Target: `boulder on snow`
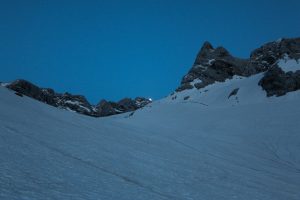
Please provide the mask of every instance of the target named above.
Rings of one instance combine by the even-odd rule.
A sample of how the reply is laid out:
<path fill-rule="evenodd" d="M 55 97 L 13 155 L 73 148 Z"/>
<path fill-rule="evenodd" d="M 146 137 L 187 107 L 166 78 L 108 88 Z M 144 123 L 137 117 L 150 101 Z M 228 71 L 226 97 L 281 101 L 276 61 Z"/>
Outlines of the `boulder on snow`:
<path fill-rule="evenodd" d="M 239 88 L 236 88 L 229 94 L 228 99 L 232 96 L 236 96 L 239 90 Z"/>

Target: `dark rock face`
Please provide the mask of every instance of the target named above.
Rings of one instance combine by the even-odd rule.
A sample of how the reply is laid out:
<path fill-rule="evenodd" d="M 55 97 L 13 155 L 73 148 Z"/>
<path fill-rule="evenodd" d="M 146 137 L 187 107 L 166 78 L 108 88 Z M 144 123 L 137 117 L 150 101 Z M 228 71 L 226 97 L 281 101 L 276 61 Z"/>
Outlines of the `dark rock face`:
<path fill-rule="evenodd" d="M 273 67 L 277 64 L 278 60 L 286 56 L 292 59 L 300 59 L 300 38 L 294 38 L 292 39 L 281 39 L 275 42 L 271 42 L 264 45 L 252 52 L 249 59 L 240 59 L 232 56 L 225 48 L 221 47 L 214 48 L 208 41 L 204 43 L 195 60 L 194 64 L 187 74 L 183 78 L 180 85 L 176 90 L 176 92 L 194 88 L 200 89 L 216 82 L 222 82 L 233 77 L 235 75 L 247 77 L 262 72 L 267 72 L 266 75 L 260 84 L 264 89 L 268 89 L 267 94 L 272 96 L 271 85 L 269 84 L 278 84 L 278 81 L 284 81 L 281 84 L 282 87 L 288 87 L 283 91 L 293 91 L 299 87 L 294 86 L 298 79 L 298 74 L 285 73 L 284 77 L 288 76 L 290 78 L 283 78 L 283 74 L 275 72 Z M 276 95 L 280 94 L 279 90 L 273 94 Z M 273 77 L 276 81 L 272 82 L 270 77 Z M 192 82 L 196 79 L 200 81 Z M 269 68 L 271 72 L 268 72 Z M 276 79 L 275 76 L 279 76 Z"/>
<path fill-rule="evenodd" d="M 22 97 L 23 97 L 23 94 L 19 93 L 20 92 L 15 92 L 16 95 Z"/>
<path fill-rule="evenodd" d="M 25 80 L 20 79 L 22 80 L 17 80 L 6 86 L 6 87 L 19 93 L 35 99 L 41 101 L 50 105 L 56 106 L 56 103 L 54 99 L 55 98 L 55 94 L 53 90 L 49 89 L 42 89 L 35 85 Z"/>
<path fill-rule="evenodd" d="M 137 97 L 134 99 L 137 109 L 138 107 L 138 109 L 143 107 L 152 102 L 152 101 L 153 100 L 142 97 Z"/>
<path fill-rule="evenodd" d="M 250 64 L 248 60 L 236 58 L 231 55 L 225 48 L 221 47 L 214 49 L 210 43 L 205 42 L 203 46 L 197 56 L 193 66 L 186 76 L 184 76 L 182 80 L 181 85 L 176 91 L 181 91 L 187 89 L 191 89 L 195 87 L 199 89 L 204 87 L 217 81 L 222 82 L 229 78 L 232 78 L 234 75 L 247 76 L 257 73 L 257 70 L 255 65 Z M 191 82 L 196 79 L 202 80 L 199 82 L 191 86 Z"/>
<path fill-rule="evenodd" d="M 194 88 L 194 86 L 193 86 L 188 82 L 186 83 L 182 83 L 176 90 L 176 92 L 179 92 L 185 90 Z"/>
<path fill-rule="evenodd" d="M 108 116 L 112 115 L 117 114 L 117 112 L 115 106 L 113 102 L 107 102 L 106 100 L 102 100 L 97 104 L 96 108 L 97 112 L 97 115 L 102 116 Z"/>
<path fill-rule="evenodd" d="M 135 101 L 129 98 L 125 98 L 123 99 L 118 102 L 119 108 L 119 110 L 127 110 L 132 111 L 137 109 L 137 106 Z"/>
<path fill-rule="evenodd" d="M 83 95 L 73 95 L 69 93 L 65 93 L 61 95 L 56 95 L 55 99 L 57 106 L 63 108 L 67 108 L 71 110 L 75 111 L 79 113 L 92 116 L 96 115 L 96 114 L 93 108 Z"/>
<path fill-rule="evenodd" d="M 284 95 L 289 92 L 299 90 L 300 88 L 300 71 L 292 72 L 285 72 L 277 65 L 277 61 L 287 56 L 291 59 L 295 59 L 296 60 L 300 59 L 300 38 L 296 38 L 292 39 L 281 39 L 275 42 L 268 43 L 257 49 L 251 53 L 251 58 L 253 63 L 255 63 L 268 71 L 264 75 L 264 77 L 260 80 L 259 84 L 266 92 L 268 96 L 280 96 Z"/>
<path fill-rule="evenodd" d="M 7 84 L 4 86 L 16 92 L 19 96 L 24 95 L 53 106 L 73 111 L 82 114 L 95 117 L 100 117 L 112 115 L 136 110 L 145 106 L 151 102 L 150 100 L 145 98 L 139 97 L 133 100 L 129 98 L 125 98 L 118 102 L 109 102 L 105 100 L 100 101 L 100 103 L 95 106 L 91 105 L 84 96 L 80 95 L 73 95 L 69 93 L 60 94 L 55 92 L 53 89 L 45 88 L 41 88 L 25 80 L 17 80 L 9 84 Z"/>
<path fill-rule="evenodd" d="M 190 97 L 191 96 L 186 96 L 185 95 L 184 100 L 188 100 Z"/>
<path fill-rule="evenodd" d="M 300 70 L 297 71 L 293 73 L 294 72 L 289 72 L 285 73 L 282 69 L 277 66 L 274 66 L 265 73 L 264 77 L 260 80 L 259 85 L 261 85 L 263 89 L 267 92 L 267 96 L 271 96 L 275 95 L 276 96 L 280 96 L 284 95 L 289 92 L 299 90 L 300 88 Z"/>
<path fill-rule="evenodd" d="M 239 88 L 236 88 L 229 94 L 228 99 L 232 96 L 236 96 L 239 90 Z"/>
<path fill-rule="evenodd" d="M 96 107 L 99 116 L 107 116 L 122 113 L 132 111 L 134 111 L 143 107 L 152 102 L 151 101 L 151 100 L 141 97 L 138 97 L 134 99 L 129 98 L 125 98 L 116 103 L 117 102 L 108 102 L 105 100 L 101 100 Z"/>
<path fill-rule="evenodd" d="M 300 57 L 300 38 L 295 38 L 291 39 L 280 39 L 277 41 L 268 43 L 255 50 L 251 53 L 250 58 L 252 64 L 256 65 L 264 71 L 265 71 L 270 68 L 273 64 L 275 64 L 278 59 L 282 58 L 286 55 L 287 55 L 292 59 L 299 59 Z"/>

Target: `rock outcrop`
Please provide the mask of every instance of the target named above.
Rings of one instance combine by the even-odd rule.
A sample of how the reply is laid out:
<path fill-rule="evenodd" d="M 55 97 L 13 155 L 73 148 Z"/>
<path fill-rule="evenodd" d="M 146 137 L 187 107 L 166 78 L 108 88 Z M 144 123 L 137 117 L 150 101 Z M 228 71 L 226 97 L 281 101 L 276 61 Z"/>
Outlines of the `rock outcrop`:
<path fill-rule="evenodd" d="M 25 80 L 19 79 L 21 80 L 17 80 L 9 84 L 6 84 L 6 87 L 19 93 L 35 99 L 39 101 L 41 101 L 50 105 L 57 106 L 55 100 L 55 94 L 54 90 L 46 88 L 44 89 L 42 89 L 35 85 Z"/>
<path fill-rule="evenodd" d="M 280 67 L 276 66 L 274 66 L 265 73 L 264 77 L 260 80 L 259 85 L 261 85 L 263 89 L 267 92 L 267 96 L 280 96 L 284 95 L 289 92 L 295 91 L 300 89 L 300 70 L 299 70 L 295 72 L 284 72 Z"/>
<path fill-rule="evenodd" d="M 222 82 L 229 78 L 229 79 L 236 75 L 244 76 L 248 76 L 252 75 L 256 73 L 261 70 L 256 68 L 257 66 L 252 64 L 246 59 L 240 59 L 232 56 L 225 48 L 221 47 L 213 48 L 211 44 L 206 41 L 197 56 L 193 66 L 186 76 L 184 76 L 181 82 L 181 86 L 175 91 L 181 91 L 187 89 L 191 89 L 195 87 L 199 89 L 204 87 L 217 81 Z M 197 78 L 197 82 L 193 83 Z"/>
<path fill-rule="evenodd" d="M 33 84 L 28 81 L 20 79 L 8 84 L 0 84 L 16 92 L 19 96 L 24 95 L 53 106 L 72 111 L 82 114 L 95 117 L 100 117 L 112 115 L 136 110 L 143 107 L 152 101 L 146 98 L 138 97 L 134 99 L 126 98 L 123 99 L 118 102 L 114 102 L 102 100 L 95 106 L 90 104 L 84 96 L 80 95 L 73 95 L 67 92 L 62 94 L 56 93 L 53 89 L 47 88 L 41 88 Z"/>
<path fill-rule="evenodd" d="M 276 41 L 268 43 L 253 51 L 250 56 L 250 61 L 252 64 L 257 66 L 264 71 L 268 70 L 272 65 L 276 64 L 277 61 L 287 55 L 288 56 L 292 59 L 296 59 L 296 60 L 300 59 L 300 38 L 286 39 L 283 38 Z"/>
<path fill-rule="evenodd" d="M 141 97 L 136 97 L 135 99 L 127 98 L 125 98 L 117 102 L 113 102 L 104 100 L 102 100 L 97 104 L 96 109 L 101 116 L 107 116 L 122 113 L 127 112 L 134 111 L 143 107 L 152 102 L 151 101 L 151 100 Z"/>
<path fill-rule="evenodd" d="M 265 76 L 259 83 L 267 93 L 267 96 L 278 95 L 276 96 L 282 95 L 288 92 L 298 90 L 299 77 L 299 73 L 291 73 L 293 72 L 286 73 L 279 69 L 278 68 L 278 61 L 283 58 L 288 56 L 291 59 L 300 60 L 300 38 L 294 38 L 292 39 L 282 39 L 272 42 L 266 44 L 257 49 L 252 52 L 249 59 L 242 59 L 232 56 L 225 48 L 221 47 L 214 48 L 209 42 L 205 42 L 198 54 L 192 67 L 189 71 L 183 78 L 180 85 L 176 90 L 176 92 L 194 88 L 200 89 L 216 82 L 222 82 L 227 79 L 231 79 L 234 75 L 247 77 L 258 73 L 265 72 Z"/>

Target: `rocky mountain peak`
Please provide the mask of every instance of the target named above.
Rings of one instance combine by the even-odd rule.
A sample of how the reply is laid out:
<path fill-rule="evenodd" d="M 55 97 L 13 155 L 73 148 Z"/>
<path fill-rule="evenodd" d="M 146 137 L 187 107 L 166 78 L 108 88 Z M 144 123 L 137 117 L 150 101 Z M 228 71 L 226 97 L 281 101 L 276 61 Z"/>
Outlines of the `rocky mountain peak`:
<path fill-rule="evenodd" d="M 210 60 L 218 58 L 220 59 L 226 57 L 231 56 L 229 52 L 224 48 L 222 47 L 217 47 L 215 50 L 211 43 L 210 43 L 206 41 L 203 45 L 198 54 L 195 60 L 194 65 L 207 65 L 207 62 L 208 64 Z"/>
<path fill-rule="evenodd" d="M 253 51 L 248 59 L 241 59 L 233 56 L 223 47 L 214 48 L 210 43 L 206 42 L 203 45 L 195 60 L 194 64 L 187 74 L 183 78 L 180 85 L 176 90 L 177 92 L 188 89 L 197 88 L 199 89 L 216 82 L 222 82 L 227 79 L 231 79 L 234 75 L 243 76 L 247 77 L 255 74 L 268 71 L 269 69 L 277 64 L 279 60 L 287 56 L 288 58 L 297 60 L 300 59 L 300 38 L 293 38 L 291 39 L 282 39 L 268 43 Z M 261 82 L 264 85 L 268 85 L 266 88 L 272 88 L 272 87 L 266 83 L 271 80 L 271 75 L 277 74 L 273 72 L 280 72 L 280 70 L 275 70 L 267 74 L 269 78 Z M 295 77 L 299 77 L 296 75 L 282 75 L 281 73 L 280 77 L 290 77 L 285 79 L 295 83 Z M 284 86 L 283 88 L 289 88 L 289 91 L 299 88 L 295 86 L 291 87 Z M 267 94 L 277 94 L 275 90 Z M 282 90 L 279 94 L 283 94 Z"/>
<path fill-rule="evenodd" d="M 197 62 L 197 58 L 200 58 L 205 57 L 213 51 L 214 51 L 214 49 L 212 45 L 207 40 L 202 46 L 197 56 L 195 63 Z"/>
<path fill-rule="evenodd" d="M 230 78 L 234 75 L 238 74 L 239 75 L 248 76 L 252 74 L 256 71 L 253 65 L 248 65 L 248 60 L 236 58 L 231 55 L 224 47 L 218 47 L 214 49 L 210 43 L 205 42 L 202 47 L 195 60 L 194 64 L 190 70 L 187 75 L 184 76 L 181 82 L 181 86 L 175 90 L 180 91 L 187 89 L 191 89 L 195 87 L 197 88 L 201 88 L 213 83 L 216 81 L 224 81 L 228 78 Z"/>
<path fill-rule="evenodd" d="M 214 48 L 210 42 L 209 41 L 205 41 L 202 46 L 201 51 L 208 50 L 214 50 Z"/>

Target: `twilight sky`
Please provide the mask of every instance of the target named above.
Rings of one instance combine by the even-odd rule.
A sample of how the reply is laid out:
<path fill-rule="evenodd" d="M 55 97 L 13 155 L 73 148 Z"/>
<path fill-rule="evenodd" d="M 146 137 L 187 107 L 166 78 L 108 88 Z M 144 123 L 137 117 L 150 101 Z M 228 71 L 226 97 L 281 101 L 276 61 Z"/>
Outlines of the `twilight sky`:
<path fill-rule="evenodd" d="M 177 87 L 182 77 L 192 65 L 196 55 L 204 41 L 208 40 L 215 46 L 221 45 L 228 49 L 232 54 L 241 57 L 249 57 L 250 51 L 266 42 L 275 40 L 281 37 L 300 37 L 300 0 L 294 0 L 206 0 L 88 0 L 0 0 L 0 81 L 9 81 L 20 78 L 28 80 L 42 87 L 50 87 L 59 92 L 68 91 L 72 93 L 85 95 L 91 103 L 96 103 L 103 98 L 110 100 L 118 100 L 124 97 L 131 97 L 142 96 L 157 99 L 167 95 Z"/>

